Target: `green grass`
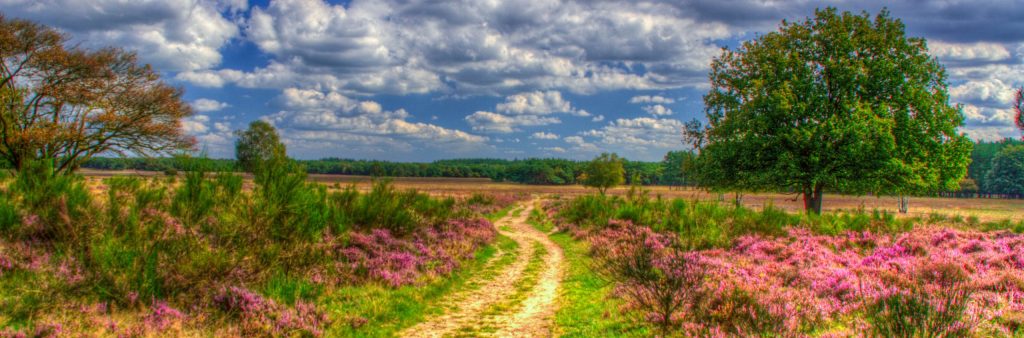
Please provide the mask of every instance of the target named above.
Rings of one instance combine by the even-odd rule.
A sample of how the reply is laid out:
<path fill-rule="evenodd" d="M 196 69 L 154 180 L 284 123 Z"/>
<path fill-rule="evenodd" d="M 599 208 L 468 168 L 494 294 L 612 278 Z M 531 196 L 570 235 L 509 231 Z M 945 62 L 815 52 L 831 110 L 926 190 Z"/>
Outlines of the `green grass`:
<path fill-rule="evenodd" d="M 18 329 L 28 327 L 43 308 L 54 301 L 53 294 L 47 291 L 45 276 L 40 273 L 21 270 L 16 270 L 0 273 L 0 329 L 5 328 Z"/>
<path fill-rule="evenodd" d="M 566 272 L 559 297 L 559 309 L 555 316 L 555 322 L 562 337 L 648 337 L 654 335 L 651 329 L 638 323 L 627 315 L 619 312 L 621 301 L 610 297 L 613 286 L 602 279 L 590 269 L 591 259 L 587 256 L 588 244 L 575 240 L 567 233 L 557 233 L 549 237 L 563 249 Z"/>
<path fill-rule="evenodd" d="M 513 204 L 511 205 L 491 214 L 485 215 L 485 216 L 489 221 L 494 222 L 508 215 L 511 210 L 518 207 L 519 204 Z"/>
<path fill-rule="evenodd" d="M 454 274 L 446 278 L 442 278 L 421 286 L 407 286 L 396 289 L 384 286 L 372 285 L 341 288 L 325 292 L 318 303 L 325 309 L 334 322 L 327 332 L 326 336 L 365 337 L 384 337 L 393 336 L 399 331 L 420 322 L 433 315 L 440 315 L 445 310 L 439 305 L 447 296 L 476 287 L 471 283 L 472 277 L 493 278 L 502 267 L 512 263 L 517 244 L 507 237 L 501 236 L 493 244 L 478 250 L 475 257 Z M 505 253 L 499 256 L 499 249 Z"/>

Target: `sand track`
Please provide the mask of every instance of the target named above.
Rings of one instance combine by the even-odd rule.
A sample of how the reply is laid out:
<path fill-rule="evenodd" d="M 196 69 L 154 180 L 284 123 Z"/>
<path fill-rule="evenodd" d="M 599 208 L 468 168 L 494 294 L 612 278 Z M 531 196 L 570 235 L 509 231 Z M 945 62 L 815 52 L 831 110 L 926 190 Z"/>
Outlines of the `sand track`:
<path fill-rule="evenodd" d="M 556 299 L 563 275 L 563 255 L 560 247 L 548 238 L 546 234 L 532 227 L 526 221 L 535 204 L 535 200 L 523 203 L 507 216 L 494 224 L 501 234 L 510 238 L 519 245 L 515 252 L 501 252 L 491 260 L 498 260 L 504 255 L 515 255 L 514 261 L 506 266 L 493 277 L 479 276 L 469 284 L 477 284 L 481 287 L 457 293 L 442 302 L 442 306 L 450 311 L 409 328 L 397 335 L 403 337 L 495 336 L 500 337 L 545 337 L 552 336 L 554 314 L 556 310 Z"/>

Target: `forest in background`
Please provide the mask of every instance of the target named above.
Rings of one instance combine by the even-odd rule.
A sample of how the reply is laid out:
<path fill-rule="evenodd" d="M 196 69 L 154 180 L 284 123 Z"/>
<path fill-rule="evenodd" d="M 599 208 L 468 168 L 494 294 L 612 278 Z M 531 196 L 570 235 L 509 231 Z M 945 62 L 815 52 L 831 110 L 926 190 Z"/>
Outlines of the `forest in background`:
<path fill-rule="evenodd" d="M 577 161 L 565 159 L 452 159 L 429 162 L 397 162 L 332 158 L 314 160 L 297 160 L 310 174 L 331 174 L 388 177 L 488 178 L 500 182 L 546 185 L 565 185 L 576 184 L 588 161 Z M 967 177 L 963 180 L 959 191 L 945 192 L 939 195 L 957 197 L 998 197 L 1014 188 L 997 186 L 999 182 L 989 182 L 986 177 L 991 168 L 993 159 L 1004 147 L 1024 145 L 1021 140 L 1009 139 L 992 142 L 983 141 L 975 143 L 971 156 Z M 693 155 L 686 151 L 671 151 L 661 162 L 623 161 L 627 184 L 686 186 L 693 185 L 685 170 L 686 163 Z M 186 171 L 183 162 L 171 157 L 151 158 L 122 158 L 96 157 L 85 162 L 82 167 L 104 170 Z M 235 159 L 210 159 L 206 164 L 214 171 L 238 171 Z"/>

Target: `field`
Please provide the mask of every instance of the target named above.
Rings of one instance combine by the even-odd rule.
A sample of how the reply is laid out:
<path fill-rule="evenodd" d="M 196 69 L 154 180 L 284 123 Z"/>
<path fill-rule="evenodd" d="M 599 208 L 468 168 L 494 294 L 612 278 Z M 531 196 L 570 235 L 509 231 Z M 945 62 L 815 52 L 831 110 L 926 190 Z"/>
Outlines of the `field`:
<path fill-rule="evenodd" d="M 480 179 L 395 179 L 373 181 L 370 177 L 302 174 L 284 171 L 255 181 L 251 176 L 190 172 L 168 178 L 161 173 L 83 171 L 83 178 L 34 176 L 28 170 L 0 183 L 0 336 L 391 336 L 414 337 L 459 336 L 740 336 L 779 333 L 796 336 L 847 336 L 859 332 L 898 336 L 923 334 L 918 327 L 948 335 L 1014 336 L 1024 331 L 1024 221 L 1019 200 L 914 198 L 910 215 L 895 215 L 893 198 L 829 196 L 823 215 L 804 215 L 799 202 L 780 194 L 747 194 L 742 208 L 734 208 L 731 194 L 721 203 L 715 194 L 664 187 L 618 187 L 604 197 L 579 186 L 540 186 L 498 183 Z"/>
<path fill-rule="evenodd" d="M 934 213 L 965 218 L 976 217 L 981 221 L 1024 220 L 1024 199 L 958 198 L 912 197 L 908 214 L 902 216 L 897 213 L 898 198 L 893 196 L 854 196 L 826 194 L 823 211 L 859 210 L 871 211 L 876 210 L 888 212 L 903 217 L 918 217 L 925 218 Z M 463 196 L 475 193 L 513 193 L 570 196 L 589 194 L 595 191 L 579 185 L 529 185 L 510 183 L 494 182 L 489 179 L 445 178 L 389 178 L 397 188 L 414 189 L 437 196 Z M 803 203 L 797 195 L 762 193 L 743 194 L 743 205 L 749 208 L 760 209 L 767 203 L 791 212 L 803 211 Z M 680 198 L 690 200 L 718 200 L 718 195 L 699 190 L 660 186 L 647 186 L 651 196 L 661 196 L 665 198 Z M 314 174 L 309 176 L 310 180 L 330 186 L 337 184 L 343 187 L 353 184 L 362 191 L 370 190 L 373 178 L 366 176 L 329 175 Z M 83 170 L 83 174 L 98 182 L 101 178 L 121 174 L 148 176 L 161 175 L 157 172 Z M 622 195 L 629 191 L 629 187 L 620 187 L 609 190 L 609 194 Z M 734 194 L 725 194 L 725 202 L 733 202 Z"/>

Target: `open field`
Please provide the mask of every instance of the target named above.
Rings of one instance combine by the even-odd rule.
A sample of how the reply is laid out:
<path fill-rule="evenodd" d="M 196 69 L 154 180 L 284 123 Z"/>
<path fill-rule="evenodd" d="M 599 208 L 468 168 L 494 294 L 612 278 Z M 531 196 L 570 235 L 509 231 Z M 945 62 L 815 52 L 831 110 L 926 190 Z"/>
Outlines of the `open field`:
<path fill-rule="evenodd" d="M 576 196 L 595 192 L 580 185 L 528 185 L 512 183 L 494 182 L 485 178 L 389 178 L 398 189 L 414 189 L 437 196 L 465 196 L 474 193 L 513 193 Z M 1024 200 L 1004 199 L 915 197 L 913 197 L 907 216 L 926 217 L 933 213 L 966 218 L 974 216 L 980 221 L 997 221 L 1007 219 L 1017 221 L 1024 220 Z M 877 210 L 897 214 L 897 196 L 857 196 L 825 194 L 823 211 L 831 211 L 863 209 L 867 211 Z M 759 209 L 768 203 L 791 212 L 803 211 L 803 203 L 796 194 L 758 193 L 743 195 L 743 203 L 746 207 Z M 706 200 L 718 199 L 718 195 L 699 190 L 660 186 L 645 186 L 652 197 L 660 195 L 665 198 L 676 198 Z M 324 184 L 345 186 L 354 184 L 360 191 L 368 191 L 372 185 L 372 177 L 363 176 L 311 174 L 308 179 Z M 103 178 L 118 175 L 135 175 L 146 176 L 163 175 L 158 172 L 134 171 L 104 171 L 85 169 L 81 171 L 95 185 Z M 608 190 L 611 195 L 625 195 L 630 187 L 619 187 Z M 734 194 L 725 194 L 725 201 L 731 204 Z"/>

